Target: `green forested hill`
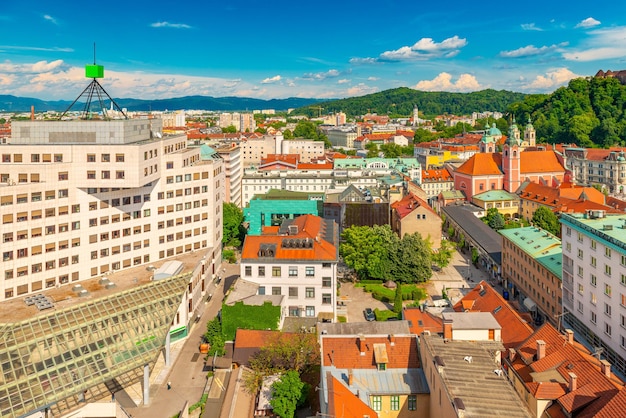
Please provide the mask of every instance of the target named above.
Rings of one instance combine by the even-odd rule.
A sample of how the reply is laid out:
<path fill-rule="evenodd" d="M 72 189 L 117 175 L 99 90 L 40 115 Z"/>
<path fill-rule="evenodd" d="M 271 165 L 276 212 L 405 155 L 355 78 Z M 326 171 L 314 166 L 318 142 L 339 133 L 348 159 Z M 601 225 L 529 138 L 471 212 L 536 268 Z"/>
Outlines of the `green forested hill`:
<path fill-rule="evenodd" d="M 570 81 L 568 86 L 560 88 L 548 95 L 528 95 L 521 102 L 510 105 L 508 111 L 516 117 L 518 123 L 525 124 L 530 115 L 537 132 L 537 141 L 552 143 L 574 143 L 583 147 L 607 147 L 615 145 L 626 145 L 626 87 L 614 78 L 578 78 Z"/>
<path fill-rule="evenodd" d="M 498 91 L 490 89 L 471 93 L 427 92 L 415 90 L 407 87 L 403 87 L 363 96 L 317 103 L 315 105 L 299 108 L 294 113 L 307 115 L 313 117 L 323 114 L 342 111 L 350 117 L 359 116 L 368 113 L 395 115 L 408 117 L 412 114 L 414 106 L 418 106 L 420 112 L 428 116 L 444 114 L 455 114 L 459 115 L 485 111 L 499 111 L 504 112 L 507 107 L 513 103 L 524 100 L 525 94 L 506 91 Z"/>

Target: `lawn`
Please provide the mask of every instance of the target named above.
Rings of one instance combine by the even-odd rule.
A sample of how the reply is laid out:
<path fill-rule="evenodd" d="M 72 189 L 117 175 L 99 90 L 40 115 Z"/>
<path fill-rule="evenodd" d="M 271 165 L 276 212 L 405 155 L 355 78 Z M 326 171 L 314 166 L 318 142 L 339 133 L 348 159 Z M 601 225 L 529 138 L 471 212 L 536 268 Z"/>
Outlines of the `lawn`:
<path fill-rule="evenodd" d="M 364 282 L 355 283 L 355 287 L 362 287 L 367 293 L 372 293 L 372 297 L 383 302 L 393 303 L 395 296 L 395 289 L 391 289 L 384 286 L 381 282 L 375 283 L 368 281 Z M 412 284 L 404 284 L 402 287 L 402 300 L 410 300 L 419 301 L 426 298 L 426 292 L 420 285 Z"/>

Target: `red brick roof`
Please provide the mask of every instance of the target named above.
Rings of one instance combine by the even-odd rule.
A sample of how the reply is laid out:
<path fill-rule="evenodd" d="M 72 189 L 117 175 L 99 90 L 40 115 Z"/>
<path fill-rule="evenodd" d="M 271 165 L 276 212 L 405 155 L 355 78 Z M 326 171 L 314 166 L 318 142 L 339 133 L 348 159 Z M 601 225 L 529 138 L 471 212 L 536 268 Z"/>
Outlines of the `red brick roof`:
<path fill-rule="evenodd" d="M 447 169 L 443 168 L 441 169 L 422 170 L 422 182 L 428 182 L 449 181 L 454 181 Z"/>
<path fill-rule="evenodd" d="M 377 365 L 374 356 L 374 344 L 385 344 L 386 351 L 389 361 L 387 364 L 387 369 L 400 368 L 419 368 L 420 364 L 417 344 L 417 340 L 415 336 L 390 336 L 384 337 L 364 336 L 362 342 L 364 355 L 362 355 L 359 346 L 359 337 L 351 336 L 323 336 L 321 344 L 322 348 L 322 363 L 325 367 L 333 365 L 337 368 L 358 369 L 376 369 Z M 394 339 L 394 344 L 391 345 L 390 337 Z"/>
<path fill-rule="evenodd" d="M 482 281 L 464 297 L 454 305 L 453 309 L 458 312 L 462 312 L 467 310 L 473 312 L 491 312 L 501 327 L 501 336 L 503 344 L 506 348 L 515 347 L 532 334 L 533 330 L 529 324 L 521 318 L 518 314 L 501 295 L 499 295 L 486 281 Z M 495 313 L 493 313 L 497 307 L 502 307 Z"/>
<path fill-rule="evenodd" d="M 455 170 L 459 173 L 473 176 L 488 175 L 502 175 L 501 166 L 501 153 L 477 153 L 471 157 L 459 167 Z"/>
<path fill-rule="evenodd" d="M 434 215 L 438 217 L 436 213 L 426 202 L 415 195 L 410 193 L 400 200 L 395 202 L 391 205 L 391 209 L 397 213 L 400 219 L 402 219 L 415 211 L 421 207 L 432 213 Z"/>
<path fill-rule="evenodd" d="M 303 215 L 294 219 L 292 225 L 298 226 L 298 233 L 293 235 L 279 235 L 267 229 L 263 230 L 264 235 L 256 236 L 248 235 L 245 239 L 242 251 L 242 260 L 247 260 L 258 259 L 262 244 L 274 244 L 275 248 L 273 258 L 277 260 L 291 260 L 295 259 L 306 260 L 333 261 L 337 260 L 337 242 L 330 242 L 325 239 L 324 233 L 327 226 L 326 222 L 333 222 L 314 215 Z M 286 239 L 309 239 L 312 244 L 312 247 L 283 247 L 283 240 Z"/>

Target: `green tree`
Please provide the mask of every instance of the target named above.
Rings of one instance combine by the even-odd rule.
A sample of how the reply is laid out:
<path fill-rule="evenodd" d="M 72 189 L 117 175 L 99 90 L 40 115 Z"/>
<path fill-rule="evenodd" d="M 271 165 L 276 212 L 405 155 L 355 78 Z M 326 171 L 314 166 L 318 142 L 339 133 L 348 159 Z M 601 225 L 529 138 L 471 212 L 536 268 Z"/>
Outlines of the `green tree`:
<path fill-rule="evenodd" d="M 420 143 L 433 141 L 436 138 L 434 134 L 428 130 L 420 128 L 419 128 L 415 130 L 414 138 L 414 143 Z"/>
<path fill-rule="evenodd" d="M 397 240 L 391 244 L 389 251 L 389 265 L 390 275 L 396 283 L 418 283 L 426 281 L 432 276 L 432 263 L 430 246 L 427 241 L 423 239 L 419 233 L 407 234 L 400 240 Z"/>
<path fill-rule="evenodd" d="M 230 125 L 230 126 L 222 128 L 222 133 L 236 133 L 237 131 L 236 127 L 232 125 Z"/>
<path fill-rule="evenodd" d="M 210 345 L 207 357 L 210 357 L 215 355 L 222 356 L 225 354 L 225 339 L 222 332 L 222 328 L 220 320 L 217 317 L 207 323 L 207 330 L 205 334 L 205 339 Z"/>
<path fill-rule="evenodd" d="M 557 216 L 551 210 L 544 206 L 540 206 L 540 207 L 536 209 L 533 215 L 532 220 L 533 224 L 556 236 L 560 236 L 561 226 Z"/>
<path fill-rule="evenodd" d="M 295 137 L 290 129 L 285 129 L 287 130 L 283 131 L 283 135 L 284 139 L 292 139 Z"/>
<path fill-rule="evenodd" d="M 498 212 L 491 218 L 488 224 L 491 229 L 498 230 L 503 229 L 505 225 L 505 222 L 503 216 Z"/>
<path fill-rule="evenodd" d="M 442 240 L 440 247 L 437 251 L 431 250 L 431 256 L 432 262 L 436 265 L 441 268 L 447 267 L 451 260 L 455 250 L 455 244 L 448 240 Z"/>
<path fill-rule="evenodd" d="M 367 151 L 367 158 L 373 158 L 378 157 L 379 153 L 379 149 L 377 144 L 373 142 L 367 142 L 365 146 L 365 148 Z"/>
<path fill-rule="evenodd" d="M 282 375 L 280 379 L 274 382 L 272 386 L 272 395 L 270 401 L 270 405 L 272 406 L 273 412 L 281 418 L 293 418 L 295 414 L 296 408 L 302 394 L 302 389 L 304 385 L 297 372 L 293 371 L 289 371 Z"/>
<path fill-rule="evenodd" d="M 246 230 L 243 226 L 244 217 L 242 210 L 232 203 L 223 203 L 223 234 L 222 243 L 227 246 L 240 247 L 244 238 Z"/>
<path fill-rule="evenodd" d="M 380 226 L 376 225 L 372 227 L 366 226 L 354 226 L 344 229 L 341 237 L 343 241 L 340 245 L 339 251 L 345 263 L 354 270 L 360 279 L 385 279 L 389 272 L 389 257 L 388 253 L 393 244 L 399 241 L 398 237 L 391 229 L 389 225 Z"/>
<path fill-rule="evenodd" d="M 494 217 L 499 214 L 499 212 L 497 208 L 489 208 L 486 213 L 486 215 L 482 218 L 481 219 L 485 224 L 489 225 Z"/>
<path fill-rule="evenodd" d="M 402 292 L 402 286 L 401 282 L 396 282 L 395 296 L 394 303 L 394 312 L 398 314 L 402 312 L 403 303 Z"/>

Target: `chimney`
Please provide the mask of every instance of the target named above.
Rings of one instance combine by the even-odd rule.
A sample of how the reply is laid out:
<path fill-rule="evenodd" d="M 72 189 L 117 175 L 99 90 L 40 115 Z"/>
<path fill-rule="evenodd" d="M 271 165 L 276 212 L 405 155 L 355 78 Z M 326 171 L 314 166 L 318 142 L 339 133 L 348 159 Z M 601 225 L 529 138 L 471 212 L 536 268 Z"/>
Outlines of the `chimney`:
<path fill-rule="evenodd" d="M 601 372 L 609 379 L 611 378 L 611 364 L 606 360 L 601 360 L 600 363 Z"/>
<path fill-rule="evenodd" d="M 574 334 L 573 330 L 569 329 L 566 329 L 565 332 L 566 332 L 567 342 L 568 344 L 573 345 L 574 341 Z"/>
<path fill-rule="evenodd" d="M 365 337 L 361 335 L 358 338 L 358 344 L 359 350 L 361 355 L 365 355 Z"/>
<path fill-rule="evenodd" d="M 577 375 L 571 372 L 569 374 L 569 392 L 573 392 L 576 391 L 577 387 Z"/>
<path fill-rule="evenodd" d="M 395 335 L 391 334 L 390 333 L 389 338 L 390 344 L 391 346 L 395 346 Z"/>
<path fill-rule="evenodd" d="M 444 340 L 452 340 L 452 330 L 453 320 L 449 318 L 444 318 L 443 321 L 443 334 Z"/>
<path fill-rule="evenodd" d="M 510 349 L 509 347 L 509 361 L 512 362 L 515 360 L 516 353 L 515 349 L 511 347 Z"/>
<path fill-rule="evenodd" d="M 352 370 L 349 370 L 348 373 L 348 385 L 351 386 L 353 385 L 353 378 L 354 380 Z"/>
<path fill-rule="evenodd" d="M 536 342 L 537 348 L 536 357 L 536 361 L 543 359 L 545 356 L 546 345 L 545 341 L 541 340 L 537 340 Z"/>

